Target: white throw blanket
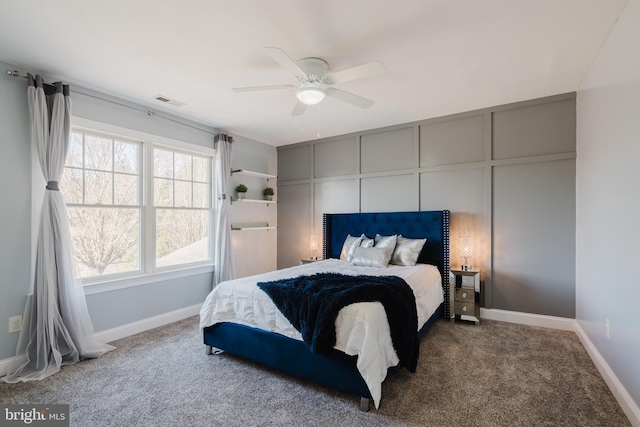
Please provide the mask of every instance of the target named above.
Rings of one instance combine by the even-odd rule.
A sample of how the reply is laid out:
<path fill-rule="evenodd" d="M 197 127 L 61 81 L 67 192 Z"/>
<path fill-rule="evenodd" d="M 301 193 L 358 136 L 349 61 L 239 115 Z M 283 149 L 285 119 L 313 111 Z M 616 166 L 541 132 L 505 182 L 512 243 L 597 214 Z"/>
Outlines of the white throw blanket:
<path fill-rule="evenodd" d="M 267 294 L 257 287 L 258 282 L 271 281 L 324 272 L 331 272 L 349 275 L 397 276 L 405 280 L 414 291 L 418 316 L 418 329 L 420 329 L 443 301 L 442 278 L 436 266 L 421 264 L 412 267 L 391 266 L 387 268 L 359 267 L 342 260 L 330 259 L 258 275 L 227 281 L 220 284 L 208 295 L 200 312 L 200 329 L 222 322 L 232 322 L 276 333 L 298 340 L 302 340 L 301 335 L 280 312 Z M 334 348 L 347 354 L 357 356 L 357 367 L 370 391 L 377 409 L 381 396 L 381 385 L 385 378 L 389 367 L 398 365 L 399 360 L 393 347 L 388 321 L 382 304 L 378 302 L 361 302 L 344 307 L 339 313 L 336 319 L 336 344 Z"/>

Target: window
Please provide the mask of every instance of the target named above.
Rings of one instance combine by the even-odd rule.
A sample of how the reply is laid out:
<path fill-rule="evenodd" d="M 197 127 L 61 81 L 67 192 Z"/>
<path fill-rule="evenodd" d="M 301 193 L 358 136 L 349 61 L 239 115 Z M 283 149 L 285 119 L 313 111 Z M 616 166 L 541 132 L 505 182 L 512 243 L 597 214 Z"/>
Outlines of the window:
<path fill-rule="evenodd" d="M 110 278 L 128 276 L 212 263 L 209 232 L 212 217 L 211 198 L 212 156 L 176 148 L 73 127 L 61 186 L 68 208 L 75 259 L 79 275 L 87 282 L 94 282 Z"/>
<path fill-rule="evenodd" d="M 210 180 L 210 161 L 205 157 L 183 153 L 167 149 L 153 148 L 153 180 L 155 220 L 155 267 L 164 267 L 192 262 L 210 260 L 209 239 L 210 195 L 211 191 Z"/>

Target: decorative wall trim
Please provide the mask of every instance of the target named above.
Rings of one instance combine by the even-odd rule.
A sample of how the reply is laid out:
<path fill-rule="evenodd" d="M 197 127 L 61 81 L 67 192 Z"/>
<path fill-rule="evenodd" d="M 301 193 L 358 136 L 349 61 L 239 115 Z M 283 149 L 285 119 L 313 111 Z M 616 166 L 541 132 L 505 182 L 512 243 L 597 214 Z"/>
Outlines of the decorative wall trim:
<path fill-rule="evenodd" d="M 110 342 L 143 332 L 155 328 L 193 316 L 198 315 L 202 304 L 194 305 L 147 318 L 110 329 L 95 333 L 96 339 L 101 342 Z"/>
<path fill-rule="evenodd" d="M 575 323 L 575 331 L 593 362 L 621 407 L 633 426 L 640 427 L 640 408 L 627 391 L 616 375 L 585 332 L 577 320 Z"/>
<path fill-rule="evenodd" d="M 575 331 L 575 319 L 569 318 L 535 314 L 496 309 L 488 309 L 480 307 L 480 315 L 482 319 L 501 321 L 510 323 L 514 323 L 570 331 Z"/>

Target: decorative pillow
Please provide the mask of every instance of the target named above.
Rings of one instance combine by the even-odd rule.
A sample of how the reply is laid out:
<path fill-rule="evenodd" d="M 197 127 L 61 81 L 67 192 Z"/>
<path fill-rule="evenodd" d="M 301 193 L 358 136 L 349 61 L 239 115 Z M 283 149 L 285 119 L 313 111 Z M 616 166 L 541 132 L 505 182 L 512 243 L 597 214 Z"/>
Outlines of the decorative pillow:
<path fill-rule="evenodd" d="M 351 263 L 357 266 L 362 266 L 384 268 L 388 265 L 393 251 L 391 248 L 369 247 L 368 248 L 362 247 L 358 247 L 355 251 Z"/>
<path fill-rule="evenodd" d="M 356 237 L 348 235 L 344 242 L 340 256 L 340 260 L 344 260 L 348 262 L 351 262 L 355 250 L 359 247 L 362 240 L 362 236 Z"/>
<path fill-rule="evenodd" d="M 399 235 L 397 239 L 397 243 L 391 259 L 391 264 L 407 266 L 411 266 L 415 265 L 422 249 L 427 239 L 415 239 L 405 238 Z"/>
<path fill-rule="evenodd" d="M 374 243 L 375 243 L 374 239 L 369 238 L 364 234 L 361 235 L 362 239 L 360 246 L 360 247 L 367 248 L 374 247 Z"/>
<path fill-rule="evenodd" d="M 386 236 L 382 236 L 378 234 L 376 234 L 374 247 L 381 247 L 383 248 L 388 247 L 392 248 L 392 250 L 395 248 L 397 240 L 397 235 Z"/>

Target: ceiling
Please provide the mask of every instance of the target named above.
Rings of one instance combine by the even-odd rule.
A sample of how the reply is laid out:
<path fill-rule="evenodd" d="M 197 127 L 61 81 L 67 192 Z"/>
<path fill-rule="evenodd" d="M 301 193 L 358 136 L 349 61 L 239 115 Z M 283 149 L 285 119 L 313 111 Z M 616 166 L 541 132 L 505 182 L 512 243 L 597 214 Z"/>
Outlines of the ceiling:
<path fill-rule="evenodd" d="M 486 107 L 577 90 L 588 69 L 628 0 L 375 0 L 268 0 L 120 0 L 98 1 L 76 0 L 0 0 L 0 61 L 115 96 L 275 146 L 399 124 Z M 296 117 L 290 116 L 296 101 L 294 90 L 233 93 L 231 87 L 298 84 L 296 78 L 263 52 L 262 47 L 279 47 L 295 60 L 315 56 L 326 60 L 333 72 L 376 60 L 383 63 L 387 72 L 378 76 L 342 83 L 334 87 L 374 100 L 374 106 L 363 110 L 330 97 Z M 159 94 L 187 104 L 177 108 L 154 100 Z"/>

